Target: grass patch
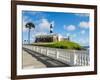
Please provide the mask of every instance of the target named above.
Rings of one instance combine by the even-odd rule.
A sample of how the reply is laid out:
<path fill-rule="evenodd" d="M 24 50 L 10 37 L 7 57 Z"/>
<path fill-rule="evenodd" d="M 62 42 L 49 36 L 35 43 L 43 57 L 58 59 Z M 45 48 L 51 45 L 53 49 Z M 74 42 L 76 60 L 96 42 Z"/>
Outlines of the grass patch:
<path fill-rule="evenodd" d="M 48 47 L 55 48 L 65 49 L 69 49 L 82 50 L 83 48 L 77 43 L 69 41 L 58 41 L 60 42 L 55 42 L 43 43 L 33 43 L 33 45 L 38 46 Z"/>

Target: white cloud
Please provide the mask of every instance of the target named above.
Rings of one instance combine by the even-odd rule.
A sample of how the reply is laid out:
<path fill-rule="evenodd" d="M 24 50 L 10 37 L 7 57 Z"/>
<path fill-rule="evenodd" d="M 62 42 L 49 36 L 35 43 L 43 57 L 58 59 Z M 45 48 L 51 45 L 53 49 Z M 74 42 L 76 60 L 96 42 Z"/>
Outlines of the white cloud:
<path fill-rule="evenodd" d="M 87 22 L 83 21 L 79 23 L 79 25 L 81 28 L 85 28 L 85 29 L 89 28 L 89 22 Z"/>
<path fill-rule="evenodd" d="M 27 31 L 29 29 L 25 28 L 25 26 L 27 22 L 23 21 L 23 27 L 22 25 L 23 29 L 23 32 Z"/>
<path fill-rule="evenodd" d="M 74 15 L 78 16 L 83 17 L 88 17 L 90 15 L 87 13 L 77 13 Z"/>
<path fill-rule="evenodd" d="M 85 39 L 79 39 L 78 42 L 79 43 L 84 46 L 89 45 L 89 39 L 87 38 Z"/>
<path fill-rule="evenodd" d="M 72 38 L 74 38 L 78 35 L 74 33 L 75 34 L 69 33 L 66 34 L 67 38 L 68 36 Z"/>
<path fill-rule="evenodd" d="M 47 33 L 45 32 L 35 32 L 33 36 L 32 34 L 32 38 L 34 38 L 39 35 L 47 35 Z"/>
<path fill-rule="evenodd" d="M 72 34 L 71 37 L 74 38 L 77 36 L 76 34 Z"/>
<path fill-rule="evenodd" d="M 87 37 L 83 38 L 82 36 L 81 38 L 73 39 L 74 42 L 78 43 L 82 46 L 86 46 L 89 45 L 89 38 Z"/>
<path fill-rule="evenodd" d="M 64 29 L 70 31 L 74 31 L 76 28 L 76 26 L 72 25 L 67 26 L 65 25 L 64 24 Z"/>
<path fill-rule="evenodd" d="M 31 11 L 23 11 L 23 14 L 29 14 L 33 16 L 37 16 L 40 15 L 38 16 L 42 15 L 42 12 L 35 11 L 37 12 Z"/>
<path fill-rule="evenodd" d="M 54 21 L 49 22 L 47 19 L 44 18 L 40 20 L 37 26 L 38 27 L 38 31 L 43 32 L 51 30 L 50 29 L 50 25 L 51 23 L 54 28 Z"/>
<path fill-rule="evenodd" d="M 66 36 L 70 36 L 70 33 L 67 33 Z"/>
<path fill-rule="evenodd" d="M 29 22 L 34 22 L 35 24 L 35 28 L 33 32 L 34 32 L 34 35 L 41 35 L 39 34 L 43 35 L 49 33 L 50 29 L 50 25 L 51 23 L 54 28 L 55 22 L 53 21 L 49 22 L 47 19 L 43 18 L 35 21 L 34 21 L 30 19 L 24 20 L 23 18 L 23 32 L 27 32 L 28 30 L 29 29 L 25 28 L 26 23 Z M 26 16 L 25 19 L 27 18 Z M 33 30 L 32 28 L 31 30 Z"/>
<path fill-rule="evenodd" d="M 31 11 L 33 12 L 28 12 L 33 15 L 33 16 L 39 13 L 40 12 L 35 12 Z"/>
<path fill-rule="evenodd" d="M 36 22 L 36 26 L 34 31 L 33 32 L 34 35 L 31 37 L 35 38 L 35 36 L 40 35 L 45 35 L 49 33 L 50 28 L 50 24 L 52 24 L 54 27 L 54 21 L 49 22 L 47 19 L 43 18 L 41 19 L 34 22 Z"/>
<path fill-rule="evenodd" d="M 41 21 L 38 25 L 39 29 L 42 30 L 49 30 L 50 28 L 50 24 L 47 19 L 41 19 Z"/>
<path fill-rule="evenodd" d="M 82 29 L 81 34 L 85 34 L 85 32 L 87 31 L 83 30 Z"/>
<path fill-rule="evenodd" d="M 29 19 L 29 17 L 27 16 L 23 16 L 23 21 L 25 21 Z"/>

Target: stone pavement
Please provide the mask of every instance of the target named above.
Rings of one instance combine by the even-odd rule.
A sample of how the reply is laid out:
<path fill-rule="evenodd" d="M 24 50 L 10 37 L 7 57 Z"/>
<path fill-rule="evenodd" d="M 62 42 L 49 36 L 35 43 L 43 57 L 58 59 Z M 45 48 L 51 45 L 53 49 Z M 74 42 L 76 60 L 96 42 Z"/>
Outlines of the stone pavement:
<path fill-rule="evenodd" d="M 34 57 L 33 58 L 30 54 L 23 50 L 22 56 L 23 56 L 22 60 L 23 68 L 26 69 L 38 68 L 42 68 L 40 67 L 45 68 L 46 66 L 44 64 L 39 61 Z"/>

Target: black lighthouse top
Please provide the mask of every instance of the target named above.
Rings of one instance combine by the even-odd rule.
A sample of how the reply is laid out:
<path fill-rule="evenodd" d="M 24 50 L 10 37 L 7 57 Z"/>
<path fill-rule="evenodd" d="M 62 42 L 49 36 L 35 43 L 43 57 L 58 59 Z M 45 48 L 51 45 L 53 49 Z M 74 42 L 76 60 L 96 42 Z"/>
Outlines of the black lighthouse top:
<path fill-rule="evenodd" d="M 51 23 L 50 26 L 50 33 L 53 33 L 53 27 Z"/>
<path fill-rule="evenodd" d="M 50 24 L 50 28 L 53 28 L 52 24 Z"/>

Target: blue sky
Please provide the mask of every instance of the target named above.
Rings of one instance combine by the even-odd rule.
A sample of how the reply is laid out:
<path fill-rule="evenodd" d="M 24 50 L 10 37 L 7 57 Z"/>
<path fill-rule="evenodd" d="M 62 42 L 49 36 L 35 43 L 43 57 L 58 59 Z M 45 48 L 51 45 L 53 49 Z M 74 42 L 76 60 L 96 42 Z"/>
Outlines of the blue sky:
<path fill-rule="evenodd" d="M 87 46 L 89 45 L 89 26 L 90 28 L 89 23 L 89 14 L 87 13 L 72 13 L 56 12 L 47 12 L 31 11 L 22 11 L 22 16 L 23 24 L 22 22 L 23 30 L 23 41 L 26 40 L 28 40 L 28 29 L 25 28 L 25 24 L 28 22 L 33 22 L 35 26 L 35 29 L 31 29 L 31 42 L 33 42 L 35 38 L 36 35 L 43 34 L 49 34 L 50 26 L 51 23 L 53 26 L 53 33 L 56 33 L 60 35 L 61 36 L 66 37 L 70 36 L 71 41 L 73 41 L 79 43 L 80 45 Z"/>

